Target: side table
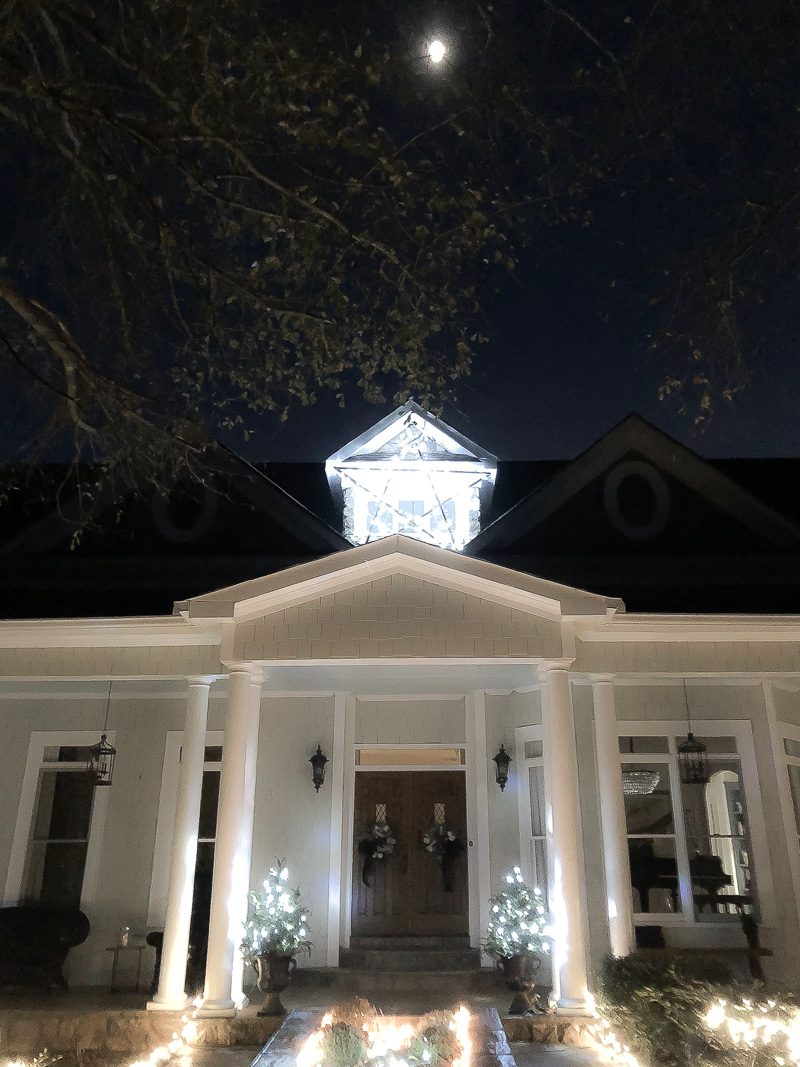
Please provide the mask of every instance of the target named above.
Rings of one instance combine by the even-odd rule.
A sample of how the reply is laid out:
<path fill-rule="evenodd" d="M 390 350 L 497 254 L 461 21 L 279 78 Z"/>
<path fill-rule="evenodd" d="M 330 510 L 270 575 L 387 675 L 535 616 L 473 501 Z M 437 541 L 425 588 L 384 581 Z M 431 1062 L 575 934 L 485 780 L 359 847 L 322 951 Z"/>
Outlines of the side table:
<path fill-rule="evenodd" d="M 140 992 L 140 984 L 142 964 L 142 958 L 144 951 L 148 947 L 145 942 L 141 944 L 115 945 L 106 947 L 106 951 L 113 953 L 110 992 L 119 992 L 120 990 L 117 984 L 117 973 L 119 964 L 120 954 L 125 953 L 133 952 L 137 953 L 136 968 L 136 978 L 135 991 Z"/>

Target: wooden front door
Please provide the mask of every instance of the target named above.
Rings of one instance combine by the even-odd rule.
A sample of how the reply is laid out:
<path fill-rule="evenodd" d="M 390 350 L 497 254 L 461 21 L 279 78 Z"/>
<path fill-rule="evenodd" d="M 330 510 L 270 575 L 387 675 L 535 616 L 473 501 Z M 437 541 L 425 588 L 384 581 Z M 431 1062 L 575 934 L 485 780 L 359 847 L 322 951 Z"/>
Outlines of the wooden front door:
<path fill-rule="evenodd" d="M 468 934 L 467 848 L 465 776 L 462 772 L 412 771 L 365 771 L 356 773 L 354 823 L 355 827 L 351 932 L 353 936 L 455 936 Z M 434 821 L 434 805 L 443 805 L 445 822 L 456 834 L 465 848 L 454 863 L 450 891 L 445 888 L 441 860 L 422 850 L 423 831 Z M 385 805 L 385 817 L 398 839 L 394 854 L 387 859 L 374 861 L 369 887 L 362 881 L 363 857 L 357 848 L 367 829 L 382 813 Z"/>

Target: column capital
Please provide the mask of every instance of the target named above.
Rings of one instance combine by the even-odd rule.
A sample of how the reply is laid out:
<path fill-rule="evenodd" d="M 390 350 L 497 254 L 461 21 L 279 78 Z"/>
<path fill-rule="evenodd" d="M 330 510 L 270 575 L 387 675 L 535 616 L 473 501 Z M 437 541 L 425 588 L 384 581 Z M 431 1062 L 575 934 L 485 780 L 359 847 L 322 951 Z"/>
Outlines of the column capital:
<path fill-rule="evenodd" d="M 616 675 L 611 673 L 593 673 L 588 676 L 592 684 L 598 683 L 613 684 L 616 678 Z"/>
<path fill-rule="evenodd" d="M 229 675 L 236 674 L 245 674 L 252 675 L 255 668 L 253 662 L 241 661 L 232 661 L 222 664 L 223 668 L 227 671 Z"/>
<path fill-rule="evenodd" d="M 210 687 L 215 680 L 215 676 L 187 676 L 187 682 L 190 687 L 198 687 L 202 686 L 206 687 Z"/>
<path fill-rule="evenodd" d="M 543 660 L 537 664 L 537 673 L 540 680 L 544 680 L 549 673 L 556 671 L 561 671 L 568 672 L 575 659 L 573 658 Z"/>

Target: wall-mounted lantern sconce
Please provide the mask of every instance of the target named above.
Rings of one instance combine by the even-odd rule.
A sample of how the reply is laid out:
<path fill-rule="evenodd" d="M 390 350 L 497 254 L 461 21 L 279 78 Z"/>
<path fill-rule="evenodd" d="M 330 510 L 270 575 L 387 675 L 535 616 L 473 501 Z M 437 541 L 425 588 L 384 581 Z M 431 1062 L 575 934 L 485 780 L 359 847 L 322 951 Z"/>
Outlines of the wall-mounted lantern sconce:
<path fill-rule="evenodd" d="M 317 751 L 309 760 L 312 766 L 312 780 L 316 792 L 318 793 L 325 779 L 325 775 L 326 765 L 329 761 L 322 751 L 318 743 Z"/>
<path fill-rule="evenodd" d="M 503 792 L 508 780 L 508 773 L 510 764 L 513 758 L 506 752 L 503 744 L 501 744 L 499 752 L 492 758 L 496 765 L 496 773 L 495 771 L 496 782 Z"/>

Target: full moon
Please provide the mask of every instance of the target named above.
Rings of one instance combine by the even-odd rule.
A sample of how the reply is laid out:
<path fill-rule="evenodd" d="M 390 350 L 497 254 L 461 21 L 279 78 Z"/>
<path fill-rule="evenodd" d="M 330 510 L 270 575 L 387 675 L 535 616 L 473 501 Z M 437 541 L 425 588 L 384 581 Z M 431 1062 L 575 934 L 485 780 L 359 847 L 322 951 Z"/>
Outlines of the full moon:
<path fill-rule="evenodd" d="M 431 61 L 435 63 L 441 62 L 445 54 L 446 49 L 443 43 L 439 39 L 431 41 L 428 48 L 428 54 Z"/>

